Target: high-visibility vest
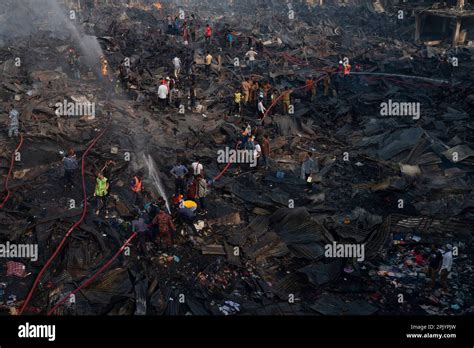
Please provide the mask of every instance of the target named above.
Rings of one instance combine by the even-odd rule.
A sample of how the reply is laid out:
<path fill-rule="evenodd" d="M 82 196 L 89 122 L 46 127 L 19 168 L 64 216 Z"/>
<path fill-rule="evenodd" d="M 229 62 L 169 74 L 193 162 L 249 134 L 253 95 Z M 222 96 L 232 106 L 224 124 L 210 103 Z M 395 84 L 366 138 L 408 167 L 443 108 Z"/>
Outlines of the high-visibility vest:
<path fill-rule="evenodd" d="M 140 179 L 136 176 L 134 176 L 133 179 L 135 183 L 132 187 L 132 191 L 135 192 L 141 192 L 142 187 L 142 183 Z"/>
<path fill-rule="evenodd" d="M 241 102 L 241 98 L 242 96 L 240 92 L 234 94 L 234 99 L 235 103 L 239 103 Z"/>
<path fill-rule="evenodd" d="M 96 185 L 95 192 L 96 196 L 101 197 L 105 196 L 107 193 L 107 178 L 103 177 L 105 178 L 101 179 L 97 178 L 96 181 Z"/>

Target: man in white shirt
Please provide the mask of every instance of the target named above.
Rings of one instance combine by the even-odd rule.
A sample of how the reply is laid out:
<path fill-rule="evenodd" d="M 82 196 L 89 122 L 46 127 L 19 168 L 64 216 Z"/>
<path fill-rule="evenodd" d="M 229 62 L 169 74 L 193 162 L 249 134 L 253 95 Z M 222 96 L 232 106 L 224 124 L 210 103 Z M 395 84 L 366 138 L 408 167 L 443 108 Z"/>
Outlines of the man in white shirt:
<path fill-rule="evenodd" d="M 257 164 L 260 157 L 261 157 L 262 151 L 261 147 L 258 141 L 256 140 L 255 139 L 255 144 L 254 157 Z"/>
<path fill-rule="evenodd" d="M 193 174 L 196 178 L 199 175 L 203 175 L 203 165 L 198 161 L 200 160 L 197 160 L 191 164 L 192 170 L 193 170 Z"/>
<path fill-rule="evenodd" d="M 444 290 L 447 291 L 448 289 L 447 284 L 447 280 L 448 276 L 451 271 L 453 263 L 453 260 L 452 245 L 448 244 L 446 247 L 446 251 L 443 255 L 442 264 L 440 270 L 440 280 Z"/>
<path fill-rule="evenodd" d="M 168 86 L 164 83 L 160 85 L 158 89 L 158 97 L 159 105 L 162 110 L 164 110 L 166 106 L 168 94 L 169 92 Z"/>
<path fill-rule="evenodd" d="M 172 61 L 174 66 L 174 74 L 177 80 L 179 75 L 181 67 L 181 62 L 180 58 L 176 57 L 174 57 Z"/>
<path fill-rule="evenodd" d="M 246 53 L 245 58 L 246 56 L 249 60 L 251 70 L 255 69 L 254 68 L 255 60 L 256 60 L 256 56 L 258 55 L 256 51 L 252 48 Z"/>
<path fill-rule="evenodd" d="M 259 99 L 258 106 L 258 112 L 259 118 L 261 121 L 264 117 L 266 110 L 266 109 L 263 104 L 263 99 Z"/>

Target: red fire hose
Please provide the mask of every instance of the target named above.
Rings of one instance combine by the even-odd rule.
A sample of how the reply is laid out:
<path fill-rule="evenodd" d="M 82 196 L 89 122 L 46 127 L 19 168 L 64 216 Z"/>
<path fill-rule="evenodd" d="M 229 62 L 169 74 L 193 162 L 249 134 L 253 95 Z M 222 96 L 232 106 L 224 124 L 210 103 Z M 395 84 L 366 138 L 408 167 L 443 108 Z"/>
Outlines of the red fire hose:
<path fill-rule="evenodd" d="M 48 311 L 47 315 L 53 314 L 55 310 L 65 302 L 72 296 L 91 283 L 105 270 L 109 267 L 118 256 L 124 251 L 126 246 L 137 236 L 137 232 L 134 232 L 125 242 L 118 251 L 114 254 L 112 258 L 108 261 L 96 272 L 92 276 L 86 280 L 77 288 L 64 297 L 54 305 L 52 309 Z"/>
<path fill-rule="evenodd" d="M 11 193 L 8 187 L 9 180 L 13 170 L 15 159 L 15 154 L 19 151 L 23 144 L 23 136 L 24 135 L 20 134 L 20 140 L 14 152 L 12 153 L 10 165 L 8 173 L 5 179 L 4 185 L 4 189 L 7 194 L 6 195 L 3 201 L 0 205 L 0 209 L 2 209 L 8 200 L 11 194 Z"/>
<path fill-rule="evenodd" d="M 110 117 L 108 121 L 101 133 L 96 136 L 89 145 L 84 153 L 83 152 L 82 158 L 81 173 L 82 177 L 83 197 L 84 201 L 82 214 L 79 220 L 69 229 L 59 245 L 51 256 L 47 261 L 37 276 L 19 312 L 20 316 L 27 307 L 42 276 L 56 257 L 68 238 L 77 227 L 81 224 L 85 217 L 87 212 L 87 195 L 85 179 L 85 160 L 88 154 L 93 147 L 96 143 L 103 135 L 106 131 L 110 122 Z"/>

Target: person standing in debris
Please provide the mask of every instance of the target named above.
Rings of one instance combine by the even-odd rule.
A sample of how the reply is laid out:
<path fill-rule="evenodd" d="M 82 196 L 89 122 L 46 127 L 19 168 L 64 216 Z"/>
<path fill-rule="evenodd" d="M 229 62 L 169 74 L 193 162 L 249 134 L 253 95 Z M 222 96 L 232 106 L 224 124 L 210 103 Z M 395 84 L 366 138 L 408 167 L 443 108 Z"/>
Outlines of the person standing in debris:
<path fill-rule="evenodd" d="M 270 92 L 272 88 L 271 83 L 270 85 L 269 81 L 264 81 L 262 87 L 264 94 L 264 102 L 268 103 L 267 104 L 267 105 L 271 104 L 271 94 Z"/>
<path fill-rule="evenodd" d="M 290 113 L 291 99 L 291 95 L 292 91 L 290 90 L 288 86 L 286 86 L 282 94 L 283 94 L 283 112 L 284 114 L 288 114 Z"/>
<path fill-rule="evenodd" d="M 132 192 L 133 197 L 132 200 L 132 205 L 136 205 L 141 206 L 142 200 L 142 180 L 141 178 L 138 174 L 134 176 L 133 177 L 130 183 L 130 188 Z"/>
<path fill-rule="evenodd" d="M 262 155 L 262 149 L 260 144 L 258 140 L 259 139 L 255 139 L 254 141 L 255 145 L 254 155 L 255 165 L 257 166 L 260 159 Z"/>
<path fill-rule="evenodd" d="M 95 196 L 97 200 L 96 215 L 99 215 L 100 212 L 103 208 L 105 211 L 105 217 L 108 218 L 107 201 L 107 199 L 106 199 L 109 187 L 108 178 L 104 177 L 103 173 L 99 172 L 97 175 L 96 181 L 96 185 L 94 193 L 94 198 Z"/>
<path fill-rule="evenodd" d="M 206 76 L 209 76 L 211 71 L 211 66 L 213 58 L 213 57 L 208 50 L 205 58 L 205 70 Z"/>
<path fill-rule="evenodd" d="M 329 89 L 331 84 L 331 78 L 330 73 L 327 73 L 323 80 L 324 90 L 324 96 L 327 97 L 329 93 Z"/>
<path fill-rule="evenodd" d="M 191 105 L 190 106 L 193 111 L 196 106 L 196 92 L 194 84 L 191 84 L 190 88 L 189 89 L 190 101 Z"/>
<path fill-rule="evenodd" d="M 306 96 L 308 101 L 313 101 L 315 96 L 316 96 L 316 87 L 315 82 L 312 76 L 309 76 L 307 80 L 306 81 Z"/>
<path fill-rule="evenodd" d="M 275 110 L 279 110 L 281 109 L 281 105 L 280 92 L 277 88 L 273 88 L 275 89 L 272 89 L 270 97 L 270 105 L 274 105 L 273 106 L 270 110 L 270 114 L 272 115 L 275 114 Z"/>
<path fill-rule="evenodd" d="M 246 58 L 248 58 L 250 67 L 250 70 L 253 71 L 254 69 L 256 57 L 258 54 L 252 47 L 245 55 Z"/>
<path fill-rule="evenodd" d="M 180 21 L 178 16 L 176 16 L 174 22 L 174 35 L 179 35 Z"/>
<path fill-rule="evenodd" d="M 188 170 L 179 160 L 176 165 L 171 169 L 170 173 L 174 176 L 175 180 L 175 193 L 178 194 L 184 195 L 185 193 L 185 177 L 188 172 Z"/>
<path fill-rule="evenodd" d="M 247 39 L 247 45 L 249 49 L 251 49 L 253 45 L 253 39 L 250 35 Z"/>
<path fill-rule="evenodd" d="M 178 57 L 174 57 L 172 61 L 173 62 L 174 70 L 174 75 L 177 80 L 179 77 L 180 72 L 181 68 L 181 59 Z"/>
<path fill-rule="evenodd" d="M 343 74 L 344 86 L 346 87 L 350 86 L 350 75 L 349 77 L 351 70 L 351 65 L 347 62 L 348 63 L 344 63 L 343 68 Z"/>
<path fill-rule="evenodd" d="M 168 87 L 166 83 L 161 83 L 161 84 L 158 89 L 158 96 L 159 106 L 162 111 L 164 111 L 166 107 L 168 96 L 169 91 Z"/>
<path fill-rule="evenodd" d="M 10 104 L 9 121 L 9 125 L 8 136 L 11 137 L 13 136 L 18 137 L 19 133 L 19 113 L 15 108 L 14 104 Z"/>
<path fill-rule="evenodd" d="M 110 195 L 111 190 L 112 192 L 112 167 L 116 165 L 116 163 L 112 160 L 107 160 L 104 165 L 100 171 L 108 180 L 109 187 L 107 191 L 107 199 Z"/>
<path fill-rule="evenodd" d="M 188 175 L 187 175 L 185 180 L 187 181 L 186 188 L 187 186 L 186 197 L 186 198 L 190 200 L 194 200 L 196 199 L 197 191 L 197 181 L 196 177 Z"/>
<path fill-rule="evenodd" d="M 125 60 L 120 64 L 119 71 L 119 77 L 123 87 L 125 89 L 127 88 L 131 71 L 131 70 L 126 60 Z"/>
<path fill-rule="evenodd" d="M 257 105 L 259 121 L 263 121 L 264 118 L 267 110 L 263 104 L 263 98 L 259 98 L 258 105 Z"/>
<path fill-rule="evenodd" d="M 73 189 L 74 187 L 73 179 L 74 173 L 78 168 L 78 163 L 74 149 L 70 149 L 67 156 L 63 158 L 64 176 L 64 187 L 67 187 L 67 185 L 70 185 Z"/>
<path fill-rule="evenodd" d="M 161 205 L 159 211 L 154 218 L 151 225 L 156 226 L 158 231 L 157 240 L 159 242 L 163 241 L 163 243 L 166 247 L 170 247 L 172 244 L 172 235 L 176 230 L 175 226 L 170 215 L 165 211 L 165 206 Z"/>
<path fill-rule="evenodd" d="M 249 151 L 254 151 L 255 149 L 255 138 L 252 134 L 252 136 L 250 136 L 245 144 L 245 146 L 244 148 Z"/>
<path fill-rule="evenodd" d="M 170 15 L 167 16 L 168 33 L 170 36 L 173 32 L 173 23 L 172 19 Z"/>
<path fill-rule="evenodd" d="M 258 101 L 258 93 L 260 86 L 259 88 L 259 83 L 256 81 L 252 84 L 251 89 L 250 98 L 250 102 Z"/>
<path fill-rule="evenodd" d="M 431 247 L 431 249 L 429 259 L 428 274 L 431 280 L 430 288 L 434 288 L 436 283 L 437 275 L 439 273 L 441 266 L 443 257 L 441 253 L 434 243 Z"/>
<path fill-rule="evenodd" d="M 148 227 L 145 221 L 145 217 L 143 214 L 139 214 L 133 221 L 132 219 L 132 232 L 136 232 L 138 237 L 140 247 L 143 253 L 147 252 L 146 251 L 146 242 L 150 240 L 151 240 L 150 232 Z"/>
<path fill-rule="evenodd" d="M 243 127 L 241 136 L 242 136 L 241 140 L 241 144 L 240 145 L 244 148 L 245 148 L 249 139 L 251 135 L 251 128 L 250 124 L 246 124 L 248 125 Z"/>
<path fill-rule="evenodd" d="M 206 197 L 208 194 L 208 186 L 206 181 L 203 175 L 199 174 L 196 179 L 197 181 L 197 194 L 196 196 L 198 200 L 200 209 L 201 209 L 202 213 L 206 214 Z"/>
<path fill-rule="evenodd" d="M 310 152 L 308 152 L 305 157 L 305 159 L 302 164 L 301 171 L 301 178 L 306 180 L 306 187 L 305 192 L 311 193 L 313 188 L 312 178 L 312 174 L 318 171 L 317 161 L 316 163 L 313 158 L 313 154 Z"/>
<path fill-rule="evenodd" d="M 244 104 L 247 105 L 250 99 L 250 94 L 252 86 L 252 84 L 250 78 L 246 78 L 242 83 L 242 87 L 244 94 Z"/>
<path fill-rule="evenodd" d="M 227 34 L 227 39 L 229 47 L 229 49 L 231 49 L 233 45 L 234 39 L 233 33 L 230 30 Z"/>
<path fill-rule="evenodd" d="M 186 21 L 184 21 L 182 28 L 182 32 L 183 42 L 186 47 L 189 43 L 189 29 L 188 25 Z"/>
<path fill-rule="evenodd" d="M 262 160 L 265 170 L 268 170 L 269 165 L 270 153 L 270 147 L 269 136 L 270 135 L 266 134 L 263 137 L 263 141 L 261 146 L 262 152 Z"/>
<path fill-rule="evenodd" d="M 205 38 L 206 45 L 211 43 L 212 33 L 212 29 L 208 23 L 205 28 L 205 34 L 204 32 Z"/>
<path fill-rule="evenodd" d="M 200 163 L 199 159 L 195 159 L 197 160 L 195 161 L 191 164 L 191 169 L 192 167 L 194 177 L 196 177 L 199 175 L 203 175 L 204 173 L 204 169 L 202 163 Z"/>
<path fill-rule="evenodd" d="M 174 105 L 178 110 L 181 104 L 181 100 L 182 94 L 180 90 L 178 89 L 176 85 L 174 85 L 169 95 L 170 97 L 170 101 L 169 99 L 170 105 Z"/>
<path fill-rule="evenodd" d="M 68 54 L 67 58 L 71 71 L 73 75 L 76 80 L 80 80 L 80 79 L 79 58 L 76 52 L 73 48 L 70 48 Z"/>
<path fill-rule="evenodd" d="M 451 271 L 453 263 L 453 251 L 452 253 L 453 247 L 449 243 L 446 247 L 446 251 L 443 255 L 441 268 L 440 269 L 440 281 L 444 291 L 448 290 L 447 282 L 448 276 Z"/>
<path fill-rule="evenodd" d="M 241 115 L 241 107 L 242 95 L 241 91 L 237 89 L 234 94 L 233 101 L 233 105 L 231 111 L 231 115 L 233 112 L 236 117 L 240 117 Z"/>
<path fill-rule="evenodd" d="M 106 80 L 108 77 L 108 62 L 104 55 L 103 54 L 100 58 L 101 68 L 101 79 Z"/>
<path fill-rule="evenodd" d="M 197 32 L 196 26 L 194 22 L 195 21 L 191 21 L 189 27 L 189 29 L 191 37 L 191 41 L 194 42 L 196 41 L 196 30 Z"/>

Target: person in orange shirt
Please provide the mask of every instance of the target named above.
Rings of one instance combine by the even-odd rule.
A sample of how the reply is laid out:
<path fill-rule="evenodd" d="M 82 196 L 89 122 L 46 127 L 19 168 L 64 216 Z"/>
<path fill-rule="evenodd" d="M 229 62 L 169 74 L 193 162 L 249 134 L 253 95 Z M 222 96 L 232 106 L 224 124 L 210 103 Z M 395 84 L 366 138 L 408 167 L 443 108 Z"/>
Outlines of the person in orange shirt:
<path fill-rule="evenodd" d="M 307 99 L 312 102 L 316 94 L 316 85 L 314 80 L 312 76 L 309 76 L 307 80 L 306 81 L 306 93 Z"/>

